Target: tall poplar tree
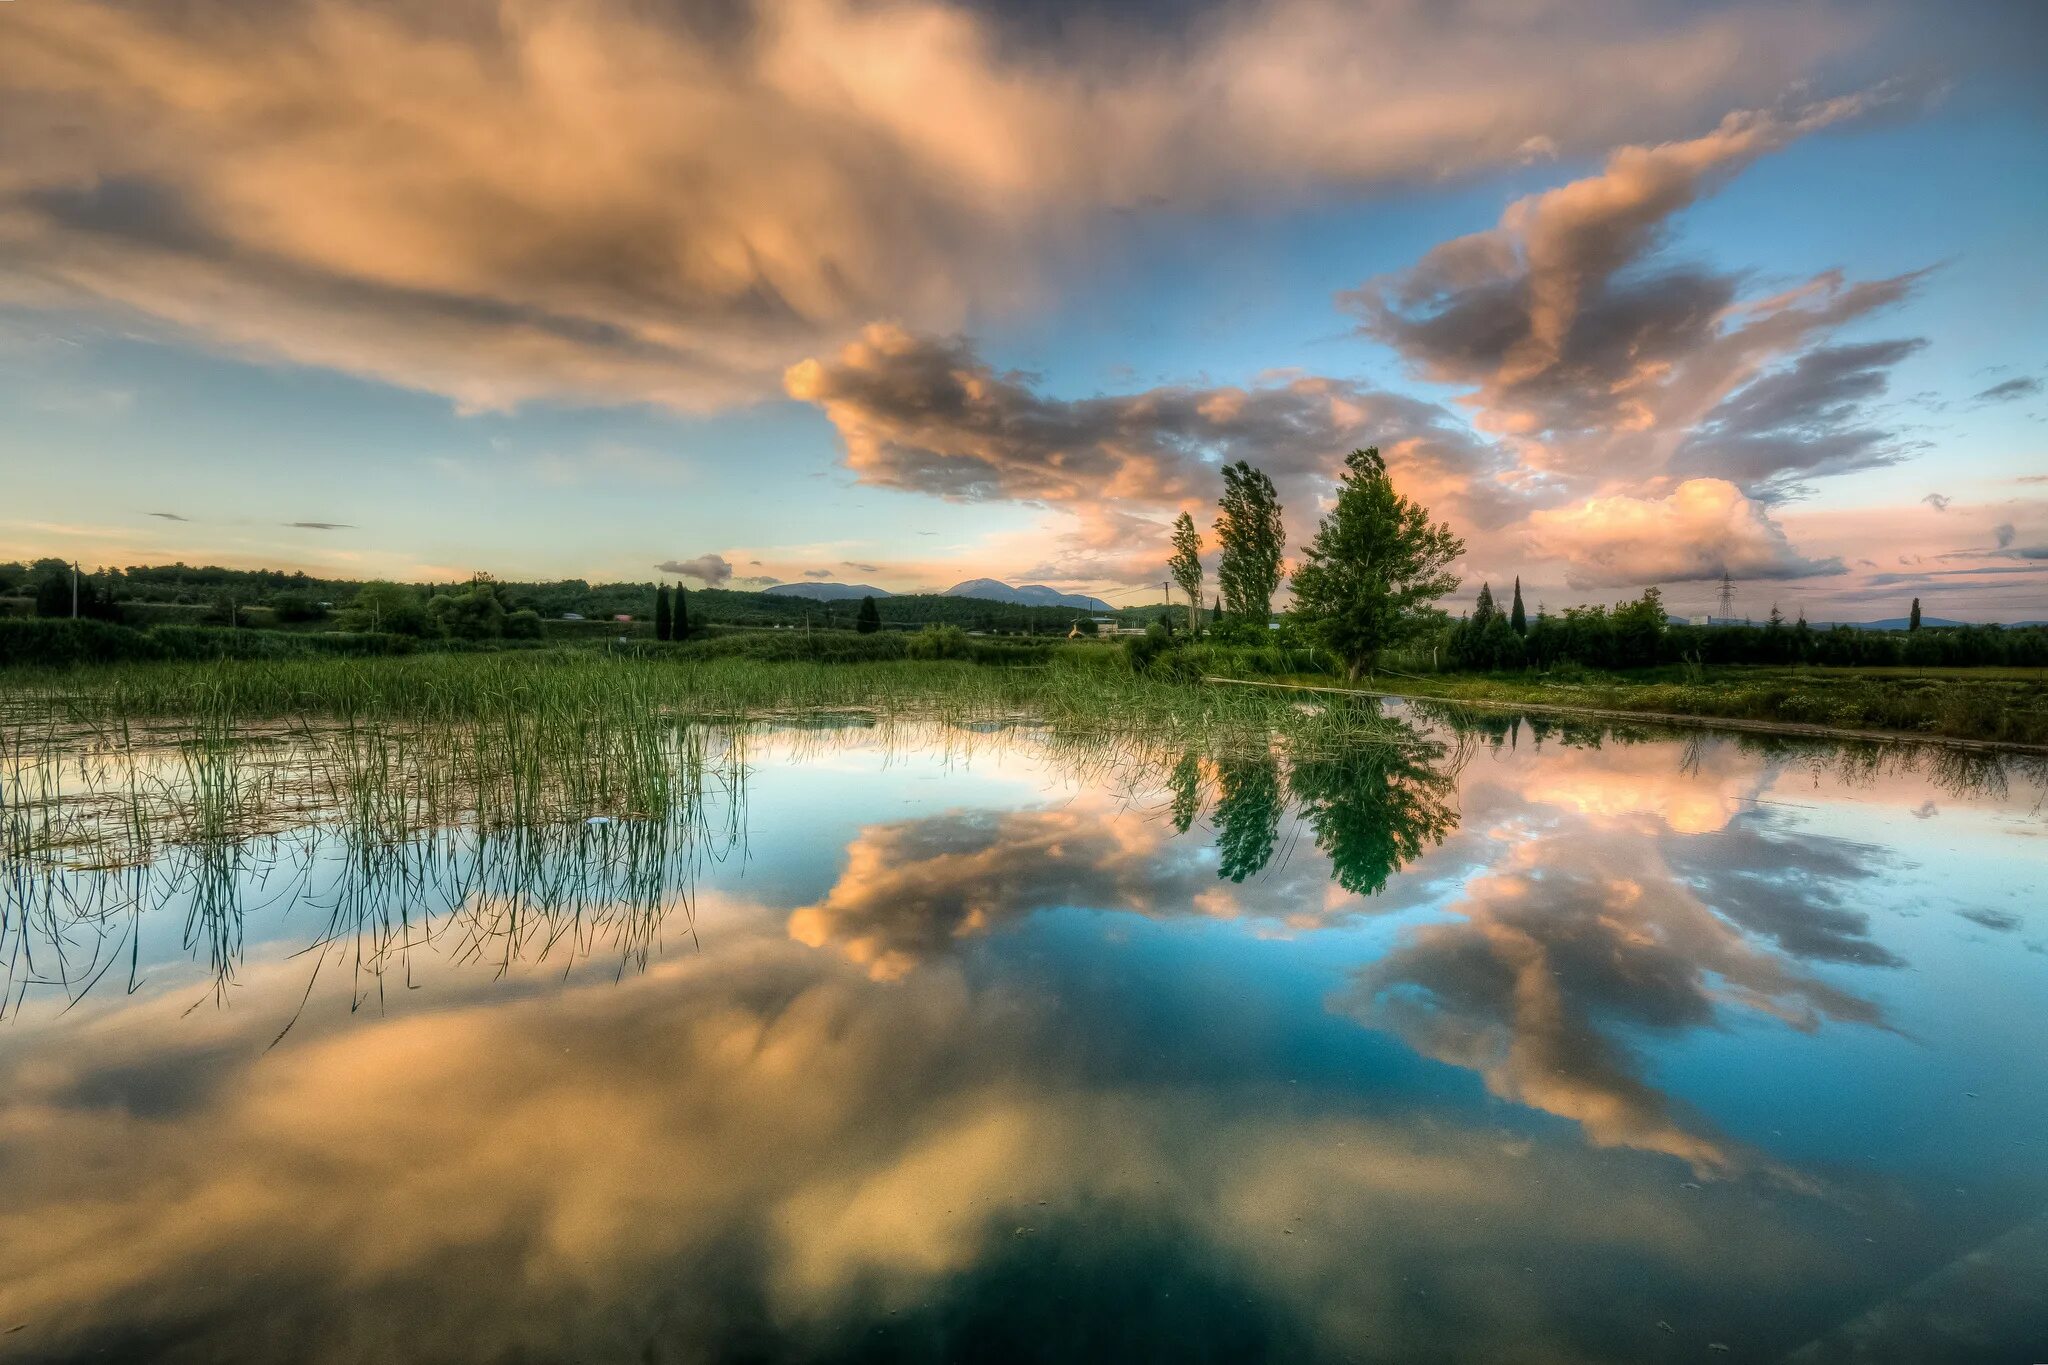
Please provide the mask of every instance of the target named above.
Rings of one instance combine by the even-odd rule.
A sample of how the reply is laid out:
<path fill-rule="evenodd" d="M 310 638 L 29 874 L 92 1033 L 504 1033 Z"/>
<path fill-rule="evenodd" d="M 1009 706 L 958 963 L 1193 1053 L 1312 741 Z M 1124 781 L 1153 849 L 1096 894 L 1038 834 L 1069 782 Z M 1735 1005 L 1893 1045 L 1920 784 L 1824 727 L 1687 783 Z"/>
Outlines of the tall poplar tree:
<path fill-rule="evenodd" d="M 678 641 L 686 639 L 690 632 L 686 599 L 686 592 L 679 583 L 674 590 L 670 638 Z"/>
<path fill-rule="evenodd" d="M 1908 622 L 1908 631 L 1918 631 L 1921 627 L 1922 613 L 1919 599 L 1916 597 L 1912 600 Z"/>
<path fill-rule="evenodd" d="M 1518 636 L 1527 636 L 1528 624 L 1519 583 L 1519 575 L 1515 578 L 1510 620 L 1510 625 Z"/>
<path fill-rule="evenodd" d="M 665 583 L 658 586 L 654 612 L 654 627 L 656 639 L 661 642 L 671 640 L 671 614 L 669 590 Z"/>
<path fill-rule="evenodd" d="M 1200 597 L 1204 573 L 1200 560 L 1200 537 L 1189 514 L 1183 511 L 1176 521 L 1172 536 L 1173 553 L 1168 562 L 1169 573 L 1188 598 L 1188 621 L 1191 634 L 1199 630 Z"/>
<path fill-rule="evenodd" d="M 1284 529 L 1275 486 L 1265 474 L 1242 460 L 1222 469 L 1225 488 L 1214 529 L 1222 552 L 1218 572 L 1222 610 L 1230 616 L 1265 624 L 1271 617 L 1271 601 L 1281 579 Z"/>

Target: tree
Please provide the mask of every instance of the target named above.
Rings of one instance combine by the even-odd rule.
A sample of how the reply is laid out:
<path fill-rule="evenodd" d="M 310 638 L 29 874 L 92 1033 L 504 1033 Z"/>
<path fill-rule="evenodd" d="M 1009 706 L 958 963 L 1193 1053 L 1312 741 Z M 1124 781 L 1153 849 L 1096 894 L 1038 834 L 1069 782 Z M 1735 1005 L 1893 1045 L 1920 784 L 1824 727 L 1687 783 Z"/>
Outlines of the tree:
<path fill-rule="evenodd" d="M 1200 560 L 1200 537 L 1188 513 L 1182 512 L 1175 523 L 1172 538 L 1173 553 L 1168 562 L 1170 576 L 1189 598 L 1188 623 L 1191 634 L 1199 629 L 1200 596 L 1203 579 L 1203 570 Z"/>
<path fill-rule="evenodd" d="M 665 583 L 658 585 L 655 602 L 654 615 L 654 628 L 657 641 L 669 641 L 672 637 L 672 624 L 669 589 Z"/>
<path fill-rule="evenodd" d="M 1910 633 L 1921 629 L 1922 617 L 1920 601 L 1916 596 L 1912 601 L 1909 615 L 1907 628 Z"/>
<path fill-rule="evenodd" d="M 864 596 L 856 618 L 856 630 L 860 633 L 875 633 L 882 627 L 876 600 L 871 596 Z"/>
<path fill-rule="evenodd" d="M 1430 523 L 1426 509 L 1396 492 L 1377 448 L 1353 451 L 1335 501 L 1294 575 L 1295 612 L 1309 632 L 1343 661 L 1354 679 L 1374 664 L 1380 651 L 1408 639 L 1440 617 L 1429 604 L 1457 588 L 1459 580 L 1447 567 L 1465 548 L 1445 523 Z"/>
<path fill-rule="evenodd" d="M 691 630 L 688 611 L 686 590 L 678 584 L 673 591 L 670 639 L 679 641 L 687 639 Z"/>
<path fill-rule="evenodd" d="M 1477 598 L 1471 618 L 1471 625 L 1483 632 L 1498 617 L 1498 609 L 1490 589 L 1490 584 L 1483 582 Z"/>
<path fill-rule="evenodd" d="M 495 592 L 487 585 L 478 585 L 465 592 L 439 594 L 429 603 L 428 614 L 448 635 L 460 639 L 478 640 L 499 638 L 503 635 L 506 613 Z"/>
<path fill-rule="evenodd" d="M 1519 575 L 1515 579 L 1510 621 L 1510 626 L 1517 635 L 1527 637 L 1528 624 L 1519 583 Z"/>
<path fill-rule="evenodd" d="M 1232 617 L 1256 621 L 1262 628 L 1271 616 L 1271 599 L 1281 580 L 1284 528 L 1275 486 L 1264 473 L 1243 461 L 1223 467 L 1225 490 L 1219 502 L 1220 514 L 1214 527 L 1221 554 L 1218 570 L 1222 610 Z"/>
<path fill-rule="evenodd" d="M 408 586 L 386 581 L 371 581 L 358 589 L 342 624 L 351 630 L 416 635 L 428 634 L 430 620 L 415 591 Z"/>

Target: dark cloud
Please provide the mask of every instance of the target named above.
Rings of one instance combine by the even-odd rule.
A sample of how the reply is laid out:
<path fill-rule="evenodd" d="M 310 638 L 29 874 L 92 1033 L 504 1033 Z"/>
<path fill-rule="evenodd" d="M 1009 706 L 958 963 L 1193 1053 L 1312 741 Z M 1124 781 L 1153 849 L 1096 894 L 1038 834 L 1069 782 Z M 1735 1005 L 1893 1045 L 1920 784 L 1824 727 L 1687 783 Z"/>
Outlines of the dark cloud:
<path fill-rule="evenodd" d="M 1146 560 L 1133 581 L 1155 577 L 1153 520 L 1189 502 L 1210 503 L 1220 490 L 1220 465 L 1250 459 L 1272 477 L 1290 514 L 1290 531 L 1305 539 L 1319 501 L 1350 449 L 1377 444 L 1406 488 L 1467 525 L 1496 527 L 1510 520 L 1520 500 L 1492 477 L 1507 470 L 1507 455 L 1437 405 L 1338 379 L 1304 377 L 1257 388 L 1168 386 L 1127 394 L 1063 400 L 1043 393 L 1028 374 L 996 371 L 965 338 L 927 336 L 880 324 L 829 360 L 810 359 L 789 370 L 788 392 L 823 408 L 845 443 L 847 463 L 863 481 L 964 501 L 1025 500 L 1072 511 L 1086 524 L 1074 554 L 1098 556 L 1088 570 L 1126 578 L 1117 556 L 1142 543 Z M 1080 574 L 1073 558 L 1041 567 L 1057 578 Z"/>
<path fill-rule="evenodd" d="M 1989 929 L 1999 932 L 2011 932 L 2021 928 L 2024 922 L 2020 916 L 2007 912 L 1986 908 L 1968 908 L 1957 912 L 1961 916 Z"/>
<path fill-rule="evenodd" d="M 802 576 L 808 578 L 822 580 L 833 578 L 833 573 L 830 569 L 807 569 L 802 571 Z"/>
<path fill-rule="evenodd" d="M 1924 496 L 1919 500 L 1937 512 L 1946 512 L 1953 501 L 1951 497 L 1938 493 L 1930 493 Z"/>
<path fill-rule="evenodd" d="M 290 528 L 325 531 L 340 529 L 354 529 L 352 524 L 317 521 L 296 521 L 282 524 Z"/>
<path fill-rule="evenodd" d="M 151 517 L 176 522 L 189 522 L 189 518 L 175 513 L 160 511 L 153 511 L 146 514 Z"/>
<path fill-rule="evenodd" d="M 987 14 L 953 0 L 664 3 L 594 0 L 532 12 L 484 0 L 424 6 L 200 3 L 146 6 L 82 0 L 11 5 L 0 61 L 0 122 L 11 131 L 0 197 L 11 259 L 45 302 L 117 309 L 233 350 L 329 365 L 490 408 L 553 395 L 702 407 L 759 397 L 788 363 L 884 315 L 935 325 L 1031 297 L 1048 254 L 1114 214 L 1271 201 L 1331 187 L 1350 192 L 1515 164 L 1537 146 L 1580 154 L 1646 129 L 1662 136 L 1734 101 L 1767 97 L 1878 27 L 1756 5 L 1696 16 L 1557 2 L 1482 22 L 1445 23 L 1423 8 L 1323 0 L 1249 0 L 1162 42 L 1119 14 L 1017 49 Z M 1600 68 L 1600 99 L 1554 76 L 1565 65 Z"/>
<path fill-rule="evenodd" d="M 2032 377 L 2018 377 L 1991 386 L 1973 395 L 1976 401 L 1987 403 L 2001 403 L 2031 397 L 2042 393 L 2045 387 L 2040 379 Z"/>
<path fill-rule="evenodd" d="M 874 574 L 882 572 L 879 566 L 851 561 L 842 561 L 844 567 L 866 574 Z"/>
<path fill-rule="evenodd" d="M 1894 463 L 1910 452 L 1896 432 L 1859 424 L 1860 405 L 1885 393 L 1889 369 L 1924 347 L 1922 339 L 1903 339 L 1851 345 L 1817 347 L 1798 356 L 1792 363 L 1760 377 L 1720 402 L 1680 444 L 1675 460 L 1683 470 L 1725 478 L 1766 496 L 1782 490 L 1788 480 L 1834 475 Z"/>
<path fill-rule="evenodd" d="M 2010 548 L 2016 534 L 2016 527 L 2010 523 L 2004 523 L 1994 527 L 1994 534 L 1998 549 Z"/>
<path fill-rule="evenodd" d="M 1444 243 L 1405 270 L 1340 296 L 1365 333 L 1394 347 L 1426 379 L 1468 387 L 1481 427 L 1517 444 L 1525 461 L 1582 479 L 1646 480 L 1659 474 L 1726 479 L 1754 498 L 1779 496 L 1799 480 L 1892 462 L 1905 452 L 1897 436 L 1862 424 L 1862 405 L 1883 392 L 1887 370 L 1923 344 L 1911 339 L 1815 348 L 1830 331 L 1903 299 L 1918 275 L 1851 284 L 1832 271 L 1769 298 L 1744 301 L 1744 276 L 1659 257 L 1673 217 L 1756 160 L 1800 136 L 1863 114 L 1884 101 L 1859 95 L 1796 111 L 1732 113 L 1710 134 L 1684 142 L 1621 148 L 1597 175 L 1518 200 L 1493 228 Z"/>
<path fill-rule="evenodd" d="M 732 565 L 720 554 L 707 553 L 688 560 L 667 560 L 654 566 L 660 573 L 700 579 L 707 587 L 720 587 L 733 577 Z"/>

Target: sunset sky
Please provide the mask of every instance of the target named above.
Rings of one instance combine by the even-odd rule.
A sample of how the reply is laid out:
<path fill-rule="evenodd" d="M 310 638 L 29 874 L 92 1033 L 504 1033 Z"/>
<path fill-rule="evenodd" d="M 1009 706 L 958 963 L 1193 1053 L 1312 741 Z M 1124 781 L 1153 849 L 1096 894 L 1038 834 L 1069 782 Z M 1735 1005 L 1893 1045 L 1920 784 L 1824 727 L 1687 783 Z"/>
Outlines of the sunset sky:
<path fill-rule="evenodd" d="M 2025 3 L 1678 4 L 1657 0 L 1253 0 L 1195 5 L 815 0 L 10 0 L 0 25 L 0 559 L 61 555 L 93 564 L 203 562 L 371 577 L 619 578 L 744 586 L 826 577 L 907 592 L 985 575 L 1140 600 L 1164 575 L 1166 524 L 1184 507 L 1208 526 L 1226 461 L 1246 458 L 1275 477 L 1298 546 L 1348 449 L 1377 443 L 1401 485 L 1466 538 L 1463 594 L 1521 575 L 1532 606 L 1619 598 L 1660 583 L 1676 610 L 1705 611 L 1724 568 L 1740 582 L 1737 612 L 1876 617 L 2048 618 L 2048 6 Z"/>

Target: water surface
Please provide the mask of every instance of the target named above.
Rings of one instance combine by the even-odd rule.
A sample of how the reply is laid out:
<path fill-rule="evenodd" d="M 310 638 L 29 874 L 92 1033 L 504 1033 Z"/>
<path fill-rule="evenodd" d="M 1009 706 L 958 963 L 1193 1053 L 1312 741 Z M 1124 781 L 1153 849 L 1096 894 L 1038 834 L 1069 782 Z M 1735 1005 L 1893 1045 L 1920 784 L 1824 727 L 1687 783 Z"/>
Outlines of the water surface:
<path fill-rule="evenodd" d="M 2048 1310 L 2012 1295 L 2048 1211 L 2048 821 L 2040 773 L 2025 763 L 1950 753 L 1492 723 L 1480 728 L 1410 715 L 1399 743 L 1324 753 L 1067 744 L 1034 727 L 773 726 L 695 736 L 688 802 L 664 818 L 626 809 L 490 829 L 452 809 L 444 826 L 378 841 L 373 812 L 251 798 L 215 827 L 109 835 L 148 773 L 294 773 L 292 741 L 246 746 L 195 769 L 189 746 L 69 756 L 61 847 L 7 870 L 0 1110 L 0 1358 L 209 1361 L 1506 1360 L 2045 1359 Z"/>

